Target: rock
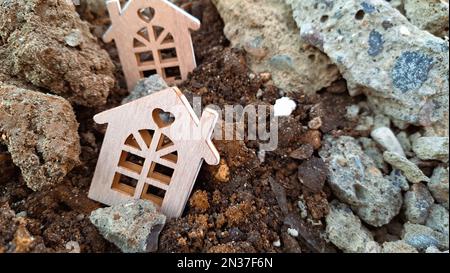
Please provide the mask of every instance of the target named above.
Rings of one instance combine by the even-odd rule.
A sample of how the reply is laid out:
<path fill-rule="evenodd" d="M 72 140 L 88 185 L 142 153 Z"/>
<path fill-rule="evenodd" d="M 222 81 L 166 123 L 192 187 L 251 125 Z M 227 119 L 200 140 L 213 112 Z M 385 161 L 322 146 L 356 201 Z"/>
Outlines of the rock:
<path fill-rule="evenodd" d="M 308 122 L 308 127 L 311 129 L 316 130 L 320 129 L 320 128 L 322 125 L 322 119 L 320 117 L 316 117 L 314 118 Z"/>
<path fill-rule="evenodd" d="M 387 242 L 383 243 L 382 248 L 382 253 L 418 253 L 417 249 L 408 244 L 403 241 L 399 240 L 401 241 Z"/>
<path fill-rule="evenodd" d="M 409 189 L 409 185 L 407 180 L 406 177 L 403 176 L 400 170 L 393 169 L 388 178 L 394 185 L 400 188 L 400 189 L 404 191 L 408 191 Z"/>
<path fill-rule="evenodd" d="M 395 168 L 401 170 L 403 174 L 411 183 L 428 182 L 431 180 L 426 176 L 423 173 L 417 166 L 406 158 L 396 153 L 386 151 L 383 155 L 384 160 Z"/>
<path fill-rule="evenodd" d="M 420 183 L 412 185 L 410 190 L 405 195 L 404 199 L 405 215 L 408 221 L 415 224 L 424 224 L 428 216 L 430 209 L 434 202 L 434 200 L 431 194 L 428 190 L 426 186 Z"/>
<path fill-rule="evenodd" d="M 396 137 L 402 147 L 403 150 L 408 156 L 411 155 L 412 147 L 412 145 L 408 136 L 406 132 L 402 131 L 396 135 Z"/>
<path fill-rule="evenodd" d="M 298 29 L 293 20 L 289 6 L 278 0 L 256 0 L 252 1 L 230 0 L 212 0 L 219 12 L 225 23 L 224 33 L 231 42 L 232 46 L 242 48 L 247 51 L 247 58 L 252 71 L 258 74 L 262 72 L 271 72 L 274 84 L 278 87 L 289 92 L 296 92 L 300 90 L 309 95 L 330 85 L 339 78 L 339 72 L 325 54 L 301 41 L 298 35 Z"/>
<path fill-rule="evenodd" d="M 0 149 L 0 185 L 11 181 L 11 177 L 12 178 L 17 174 L 16 169 L 12 161 L 10 154 L 5 151 L 1 151 L 1 147 Z"/>
<path fill-rule="evenodd" d="M 74 113 L 70 104 L 62 98 L 55 96 L 9 86 L 0 86 L 0 132 L 2 136 L 0 142 L 6 145 L 12 158 L 13 163 L 20 168 L 23 177 L 28 187 L 35 191 L 61 182 L 67 173 L 79 163 L 80 146 L 78 132 L 78 124 Z"/>
<path fill-rule="evenodd" d="M 330 203 L 330 211 L 326 219 L 326 233 L 330 241 L 340 249 L 345 252 L 350 253 L 360 253 L 367 252 L 367 246 L 377 242 L 374 242 L 372 234 L 362 225 L 360 219 L 354 215 L 351 209 L 345 205 L 335 200 Z"/>
<path fill-rule="evenodd" d="M 374 129 L 377 129 L 381 127 L 385 127 L 389 128 L 391 123 L 391 122 L 390 118 L 382 114 L 376 114 L 374 117 Z"/>
<path fill-rule="evenodd" d="M 110 90 L 114 85 L 114 66 L 107 52 L 101 49 L 97 43 L 97 39 L 90 33 L 88 23 L 81 21 L 76 11 L 72 1 L 60 0 L 49 1 L 41 0 L 22 0 L 14 1 L 0 0 L 0 22 L 9 22 L 0 25 L 0 72 L 22 81 L 44 89 L 68 99 L 72 103 L 90 107 L 105 104 Z"/>
<path fill-rule="evenodd" d="M 146 96 L 169 87 L 162 77 L 160 75 L 156 74 L 146 78 L 142 79 L 136 84 L 135 88 L 131 92 L 129 96 L 122 100 L 122 104 L 126 104 L 127 103 Z"/>
<path fill-rule="evenodd" d="M 158 240 L 159 234 L 165 225 L 166 217 L 158 212 L 155 207 L 151 202 L 144 200 L 137 200 L 130 203 L 104 208 L 97 209 L 91 213 L 90 220 L 99 230 L 102 235 L 109 241 L 113 243 L 125 253 L 134 253 L 153 252 L 157 250 L 158 246 Z"/>
<path fill-rule="evenodd" d="M 422 225 L 415 224 L 409 223 L 404 224 L 404 233 L 402 237 L 403 241 L 412 246 L 420 251 L 423 251 L 432 246 L 439 248 L 440 250 L 444 250 L 444 249 L 448 250 L 449 246 L 449 237 L 426 226 Z"/>
<path fill-rule="evenodd" d="M 448 129 L 448 95 L 449 91 L 448 76 L 449 59 L 448 42 L 436 37 L 425 31 L 419 29 L 412 24 L 386 1 L 382 0 L 352 1 L 343 0 L 329 1 L 303 0 L 284 0 L 292 6 L 294 19 L 299 27 L 302 40 L 322 50 L 335 63 L 346 80 L 350 94 L 354 95 L 364 93 L 372 107 L 378 112 L 388 116 L 392 119 L 402 121 L 411 124 L 427 126 L 439 125 Z"/>
<path fill-rule="evenodd" d="M 386 150 L 392 152 L 396 153 L 404 157 L 406 157 L 406 156 L 401 145 L 396 137 L 392 131 L 392 130 L 386 127 L 379 127 L 371 132 L 371 137 Z"/>
<path fill-rule="evenodd" d="M 435 246 L 432 246 L 428 247 L 425 251 L 425 253 L 434 253 L 432 254 L 441 253 L 449 253 L 448 249 L 447 251 L 441 251 L 437 248 Z"/>
<path fill-rule="evenodd" d="M 327 176 L 327 168 L 322 159 L 314 157 L 309 160 L 305 161 L 299 166 L 298 171 L 298 178 L 301 183 L 309 190 L 314 193 L 317 193 L 321 191 L 325 183 Z"/>
<path fill-rule="evenodd" d="M 298 237 L 299 234 L 297 230 L 292 228 L 288 228 L 287 231 L 287 233 L 293 237 L 296 237 L 294 238 Z"/>
<path fill-rule="evenodd" d="M 426 226 L 427 226 L 437 231 L 446 234 L 448 237 L 449 233 L 449 213 L 447 209 L 442 206 L 437 204 L 433 204 L 429 213 L 428 219 L 426 221 Z"/>
<path fill-rule="evenodd" d="M 362 137 L 358 139 L 362 146 L 363 150 L 365 154 L 372 158 L 372 159 L 375 163 L 376 167 L 386 172 L 388 171 L 388 165 L 384 162 L 383 155 L 382 151 L 379 148 L 376 142 L 371 139 L 371 138 Z"/>
<path fill-rule="evenodd" d="M 301 145 L 300 148 L 297 149 L 290 153 L 289 157 L 296 159 L 303 160 L 311 158 L 314 152 L 314 147 L 310 144 L 303 144 L 305 145 Z"/>
<path fill-rule="evenodd" d="M 276 101 L 274 107 L 274 116 L 277 117 L 286 116 L 290 116 L 295 109 L 297 108 L 297 104 L 291 99 L 287 97 L 284 97 L 277 100 Z"/>
<path fill-rule="evenodd" d="M 434 198 L 438 203 L 442 204 L 445 208 L 449 209 L 449 172 L 448 168 L 440 167 L 438 167 L 434 169 L 433 174 L 430 180 L 430 183 L 428 183 L 428 187 Z"/>
<path fill-rule="evenodd" d="M 441 37 L 449 37 L 449 6 L 448 1 L 436 0 L 404 0 L 404 8 L 406 17 L 410 20 L 411 23 L 424 30 L 426 30 L 435 35 Z"/>
<path fill-rule="evenodd" d="M 448 162 L 449 158 L 449 137 L 418 137 L 413 143 L 412 148 L 417 157 L 423 160 L 439 160 L 443 162 Z"/>
<path fill-rule="evenodd" d="M 333 192 L 341 201 L 349 204 L 358 216 L 365 222 L 373 226 L 381 226 L 388 223 L 399 213 L 402 203 L 401 189 L 385 178 L 372 159 L 364 153 L 353 137 L 344 136 L 334 139 L 328 136 L 326 139 L 326 143 L 319 153 L 319 154 L 328 166 L 328 181 Z"/>

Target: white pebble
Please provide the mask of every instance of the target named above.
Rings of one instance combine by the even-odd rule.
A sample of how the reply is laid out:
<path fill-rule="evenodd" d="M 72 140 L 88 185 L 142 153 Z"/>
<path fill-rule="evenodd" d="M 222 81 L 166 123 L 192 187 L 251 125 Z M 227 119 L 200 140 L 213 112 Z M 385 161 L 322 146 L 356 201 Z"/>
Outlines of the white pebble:
<path fill-rule="evenodd" d="M 295 102 L 291 99 L 287 97 L 283 97 L 283 98 L 276 100 L 276 102 L 274 106 L 274 114 L 276 117 L 283 116 L 287 116 L 291 115 L 294 110 L 295 110 L 297 106 Z"/>
<path fill-rule="evenodd" d="M 396 153 L 402 156 L 402 157 L 406 157 L 406 156 L 402 147 L 398 140 L 392 131 L 392 130 L 386 127 L 379 127 L 371 132 L 371 137 L 379 144 L 388 151 Z"/>
<path fill-rule="evenodd" d="M 288 234 L 292 236 L 293 237 L 298 237 L 298 235 L 299 235 L 297 230 L 292 228 L 288 228 L 287 230 Z"/>
<path fill-rule="evenodd" d="M 74 241 L 71 241 L 67 242 L 65 246 L 68 251 L 69 249 L 69 253 L 80 253 L 81 250 L 78 242 Z"/>
<path fill-rule="evenodd" d="M 274 247 L 280 247 L 281 245 L 281 244 L 280 240 L 276 240 L 278 241 L 274 241 L 273 244 Z"/>

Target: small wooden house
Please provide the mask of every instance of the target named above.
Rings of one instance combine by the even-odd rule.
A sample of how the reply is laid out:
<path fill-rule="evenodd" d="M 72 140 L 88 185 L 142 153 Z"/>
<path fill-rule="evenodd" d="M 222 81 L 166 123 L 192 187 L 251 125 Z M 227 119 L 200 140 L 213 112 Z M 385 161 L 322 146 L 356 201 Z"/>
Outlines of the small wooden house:
<path fill-rule="evenodd" d="M 108 205 L 120 204 L 135 199 L 146 199 L 156 204 L 167 217 L 179 217 L 182 213 L 191 192 L 203 161 L 216 166 L 219 162 L 219 155 L 211 140 L 212 134 L 219 115 L 214 110 L 206 109 L 199 120 L 186 98 L 177 88 L 169 88 L 164 90 L 101 113 L 95 116 L 94 120 L 98 123 L 108 125 L 89 193 L 89 198 Z"/>
<path fill-rule="evenodd" d="M 115 41 L 129 90 L 132 90 L 139 79 L 153 75 L 158 74 L 170 84 L 177 83 L 188 78 L 188 73 L 194 69 L 196 65 L 190 30 L 198 30 L 200 26 L 200 21 L 169 1 L 165 0 L 129 0 L 122 10 L 119 0 L 108 0 L 107 5 L 112 24 L 104 35 L 103 40 L 107 42 Z"/>

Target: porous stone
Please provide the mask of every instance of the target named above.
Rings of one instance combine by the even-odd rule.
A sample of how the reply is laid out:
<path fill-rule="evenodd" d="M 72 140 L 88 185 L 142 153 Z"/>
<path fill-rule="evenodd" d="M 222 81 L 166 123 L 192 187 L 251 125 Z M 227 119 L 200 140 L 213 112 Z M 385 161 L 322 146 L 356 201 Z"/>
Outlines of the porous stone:
<path fill-rule="evenodd" d="M 382 172 L 377 168 L 373 159 L 365 154 L 354 138 L 345 136 L 335 139 L 327 135 L 324 145 L 319 154 L 328 166 L 328 181 L 333 192 L 337 196 L 339 200 L 350 205 L 357 215 L 365 222 L 374 226 L 381 226 L 386 224 L 399 213 L 402 203 L 401 189 L 383 176 Z"/>
<path fill-rule="evenodd" d="M 448 210 L 441 205 L 437 204 L 433 204 L 430 210 L 429 215 L 426 221 L 426 226 L 427 226 L 437 231 L 448 235 L 449 233 L 449 214 Z"/>
<path fill-rule="evenodd" d="M 11 156 L 14 164 L 20 168 L 23 178 L 28 186 L 33 190 L 40 190 L 45 187 L 54 185 L 62 181 L 66 174 L 79 163 L 80 146 L 78 132 L 78 124 L 71 106 L 65 99 L 55 96 L 18 88 L 14 86 L 0 85 L 0 142 L 6 145 Z"/>
<path fill-rule="evenodd" d="M 315 48 L 300 40 L 299 31 L 292 18 L 292 12 L 289 6 L 278 0 L 255 0 L 251 1 L 231 0 L 212 0 L 219 12 L 225 23 L 224 33 L 231 42 L 232 46 L 245 49 L 250 67 L 256 73 L 271 72 L 274 85 L 289 92 L 296 92 L 300 91 L 310 94 L 330 85 L 339 78 L 339 70 L 332 64 L 327 56 Z"/>
<path fill-rule="evenodd" d="M 396 153 L 386 151 L 383 155 L 384 160 L 395 168 L 401 170 L 403 174 L 411 183 L 428 182 L 431 180 L 426 176 L 423 173 L 417 166 L 406 158 Z"/>
<path fill-rule="evenodd" d="M 410 190 L 406 193 L 404 199 L 405 215 L 408 221 L 412 223 L 419 224 L 424 224 L 429 214 L 430 209 L 434 202 L 434 200 L 431 194 L 428 190 L 426 186 L 420 183 L 412 185 Z"/>
<path fill-rule="evenodd" d="M 449 239 L 448 235 L 435 231 L 427 226 L 417 224 L 407 223 L 404 226 L 404 232 L 402 238 L 406 243 L 412 246 L 420 251 L 423 251 L 432 246 L 436 247 L 441 250 L 448 250 L 449 246 Z"/>
<path fill-rule="evenodd" d="M 153 252 L 157 250 L 158 246 L 158 240 L 159 234 L 165 225 L 166 217 L 158 212 L 155 207 L 151 202 L 144 200 L 135 200 L 133 202 L 95 210 L 90 214 L 90 220 L 98 229 L 103 236 L 109 241 L 113 243 L 125 253 L 134 253 Z"/>
<path fill-rule="evenodd" d="M 408 191 L 409 190 L 409 186 L 408 182 L 406 178 L 401 172 L 402 171 L 398 170 L 394 169 L 395 170 L 392 170 L 388 178 L 394 185 L 398 187 L 404 191 Z"/>
<path fill-rule="evenodd" d="M 396 137 L 402 147 L 403 150 L 408 156 L 411 155 L 412 147 L 412 145 L 409 138 L 407 133 L 403 131 L 402 131 L 396 135 Z"/>
<path fill-rule="evenodd" d="M 382 248 L 382 253 L 418 253 L 417 249 L 416 249 L 410 245 L 405 242 L 400 240 L 400 241 L 387 242 L 383 243 Z"/>
<path fill-rule="evenodd" d="M 0 52 L 0 72 L 65 98 L 73 103 L 91 107 L 105 104 L 110 90 L 114 85 L 114 66 L 107 52 L 101 49 L 95 37 L 90 33 L 88 24 L 82 21 L 76 12 L 72 1 L 60 0 L 47 1 L 43 0 L 20 0 L 16 1 L 0 0 Z"/>
<path fill-rule="evenodd" d="M 394 152 L 404 157 L 406 157 L 402 147 L 398 140 L 390 128 L 386 127 L 380 127 L 378 128 L 377 128 L 371 132 L 371 137 L 386 150 L 392 152 Z"/>
<path fill-rule="evenodd" d="M 427 185 L 434 198 L 437 202 L 441 204 L 447 209 L 449 209 L 449 171 L 447 166 L 447 168 L 443 167 L 438 167 L 434 169 L 433 174 L 430 180 L 430 183 Z"/>
<path fill-rule="evenodd" d="M 375 244 L 372 234 L 363 226 L 359 218 L 353 214 L 352 210 L 346 205 L 335 200 L 330 203 L 330 211 L 326 218 L 326 233 L 329 240 L 341 250 L 348 253 L 363 253 L 368 252 L 368 246 Z"/>
<path fill-rule="evenodd" d="M 425 126 L 439 125 L 443 128 L 448 128 L 448 94 L 449 90 L 448 77 L 449 56 L 448 42 L 434 36 L 428 32 L 421 30 L 412 24 L 385 0 L 350 1 L 344 0 L 329 1 L 307 0 L 285 0 L 292 8 L 295 21 L 301 30 L 300 34 L 303 40 L 325 52 L 338 67 L 343 76 L 347 81 L 349 92 L 353 95 L 364 93 L 374 110 L 388 116 L 392 119 L 402 121 L 406 123 Z"/>
<path fill-rule="evenodd" d="M 443 162 L 448 162 L 449 156 L 449 137 L 418 137 L 413 143 L 412 148 L 417 157 L 423 160 L 439 160 Z"/>
<path fill-rule="evenodd" d="M 169 87 L 162 77 L 160 75 L 156 74 L 146 78 L 142 79 L 138 81 L 135 87 L 131 93 L 126 98 L 122 100 L 122 104 L 126 104 L 127 103 L 146 96 L 156 92 L 159 91 L 163 90 Z"/>
<path fill-rule="evenodd" d="M 376 142 L 370 138 L 364 137 L 362 137 L 358 139 L 362 146 L 364 153 L 370 157 L 371 157 L 378 169 L 388 172 L 388 165 L 384 161 L 383 157 L 383 153 L 380 149 Z"/>
<path fill-rule="evenodd" d="M 404 0 L 404 8 L 406 17 L 411 21 L 411 23 L 424 30 L 426 30 L 435 35 L 440 37 L 444 37 L 449 36 L 449 7 L 448 0 Z"/>

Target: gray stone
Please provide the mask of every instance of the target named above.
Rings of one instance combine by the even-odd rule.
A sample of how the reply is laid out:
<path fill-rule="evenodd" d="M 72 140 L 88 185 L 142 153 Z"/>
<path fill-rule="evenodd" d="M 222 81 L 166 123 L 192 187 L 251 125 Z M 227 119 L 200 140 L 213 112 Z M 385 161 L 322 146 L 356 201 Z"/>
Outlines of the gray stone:
<path fill-rule="evenodd" d="M 432 246 L 436 247 L 441 250 L 448 250 L 449 244 L 449 237 L 426 226 L 417 224 L 407 223 L 404 226 L 404 232 L 402 238 L 406 243 L 412 246 L 420 251 L 423 251 Z"/>
<path fill-rule="evenodd" d="M 396 135 L 396 137 L 402 147 L 403 151 L 409 156 L 411 155 L 412 147 L 412 145 L 409 138 L 407 133 L 403 131 L 402 131 Z"/>
<path fill-rule="evenodd" d="M 371 137 L 386 150 L 392 152 L 394 152 L 404 157 L 406 157 L 402 147 L 401 145 L 394 134 L 390 128 L 384 127 L 379 127 L 371 132 Z"/>
<path fill-rule="evenodd" d="M 357 120 L 359 112 L 360 112 L 360 106 L 355 104 L 353 105 L 351 105 L 346 108 L 346 118 L 353 121 L 356 120 Z"/>
<path fill-rule="evenodd" d="M 426 221 L 426 226 L 427 226 L 437 231 L 448 235 L 449 233 L 449 214 L 448 210 L 441 205 L 437 204 L 434 204 L 431 208 L 428 218 Z"/>
<path fill-rule="evenodd" d="M 412 223 L 419 224 L 424 224 L 429 214 L 430 209 L 434 202 L 434 200 L 431 194 L 428 190 L 426 186 L 420 183 L 412 185 L 410 190 L 405 195 L 404 199 L 405 215 L 408 221 Z"/>
<path fill-rule="evenodd" d="M 421 137 L 414 140 L 412 148 L 417 157 L 423 160 L 439 160 L 443 162 L 448 162 L 449 156 L 449 137 Z"/>
<path fill-rule="evenodd" d="M 73 30 L 65 37 L 65 40 L 66 44 L 72 47 L 76 47 L 80 46 L 83 42 L 83 37 L 81 31 L 77 29 Z"/>
<path fill-rule="evenodd" d="M 376 114 L 374 117 L 374 129 L 377 129 L 381 127 L 388 127 L 389 129 L 391 121 L 390 118 L 382 114 Z"/>
<path fill-rule="evenodd" d="M 404 8 L 406 17 L 415 25 L 420 28 L 428 31 L 437 36 L 442 37 L 449 36 L 449 31 L 448 27 L 449 23 L 449 5 L 447 0 L 447 2 L 440 0 L 404 0 Z"/>
<path fill-rule="evenodd" d="M 404 191 L 408 191 L 409 189 L 409 185 L 407 180 L 405 176 L 403 176 L 402 172 L 399 170 L 394 169 L 390 174 L 390 175 L 388 178 L 394 185 L 398 187 Z"/>
<path fill-rule="evenodd" d="M 370 157 L 371 157 L 377 167 L 378 168 L 386 172 L 388 171 L 388 166 L 384 161 L 383 157 L 383 153 L 379 148 L 376 142 L 371 139 L 371 138 L 362 137 L 358 139 L 362 146 L 364 153 Z"/>
<path fill-rule="evenodd" d="M 405 242 L 401 240 L 400 241 L 388 242 L 383 243 L 382 248 L 382 253 L 418 253 L 417 249 L 416 249 L 410 245 Z"/>
<path fill-rule="evenodd" d="M 247 60 L 251 70 L 257 73 L 271 72 L 274 85 L 288 92 L 296 92 L 301 91 L 308 94 L 312 94 L 321 89 L 329 86 L 340 77 L 338 69 L 325 54 L 301 40 L 298 34 L 299 30 L 292 18 L 292 12 L 289 6 L 279 0 L 256 0 L 252 1 L 230 0 L 213 0 L 225 24 L 224 33 L 231 43 L 233 47 L 242 48 L 247 52 Z"/>
<path fill-rule="evenodd" d="M 401 189 L 383 176 L 382 172 L 377 168 L 372 158 L 365 154 L 354 138 L 345 136 L 335 139 L 329 136 L 326 136 L 323 147 L 319 153 L 326 164 L 328 168 L 328 181 L 334 194 L 343 202 L 349 204 L 358 216 L 365 222 L 374 226 L 381 226 L 386 224 L 399 213 L 402 203 Z"/>
<path fill-rule="evenodd" d="M 95 210 L 90 214 L 90 220 L 98 229 L 103 236 L 109 241 L 113 243 L 125 253 L 131 253 L 152 252 L 157 250 L 158 246 L 158 237 L 165 224 L 166 217 L 158 212 L 155 207 L 151 202 L 144 200 L 135 200 L 133 202 Z"/>
<path fill-rule="evenodd" d="M 367 252 L 368 245 L 378 244 L 373 239 L 372 235 L 362 224 L 359 218 L 353 214 L 352 210 L 347 205 L 340 203 L 336 200 L 335 200 L 330 203 L 330 211 L 326 218 L 326 233 L 330 241 L 340 249 L 345 252 L 350 253 L 362 253 Z"/>
<path fill-rule="evenodd" d="M 425 250 L 425 253 L 437 254 L 440 253 L 449 253 L 448 249 L 447 251 L 441 251 L 437 248 L 435 246 L 431 246 L 429 247 Z"/>
<path fill-rule="evenodd" d="M 428 182 L 431 180 L 426 176 L 423 173 L 417 166 L 406 158 L 396 153 L 386 151 L 383 155 L 384 160 L 395 168 L 401 170 L 403 174 L 411 183 Z"/>
<path fill-rule="evenodd" d="M 438 203 L 442 204 L 445 208 L 449 209 L 449 172 L 448 168 L 442 167 L 438 167 L 434 169 L 433 174 L 430 180 L 431 180 L 429 184 L 428 182 L 428 187 L 434 198 Z"/>
<path fill-rule="evenodd" d="M 125 104 L 135 100 L 146 96 L 169 87 L 162 77 L 160 75 L 156 74 L 146 78 L 142 79 L 136 84 L 135 88 L 131 91 L 130 95 L 123 99 L 122 104 Z"/>
<path fill-rule="evenodd" d="M 439 125 L 443 128 L 448 128 L 448 94 L 449 90 L 448 77 L 449 56 L 448 47 L 448 42 L 434 36 L 426 31 L 421 30 L 412 24 L 385 0 L 352 1 L 344 0 L 327 1 L 307 0 L 284 0 L 292 6 L 294 19 L 301 30 L 300 34 L 303 40 L 324 51 L 337 66 L 347 82 L 349 92 L 353 95 L 364 93 L 367 97 L 369 102 L 376 112 L 382 113 L 393 119 L 416 125 L 427 126 Z"/>

